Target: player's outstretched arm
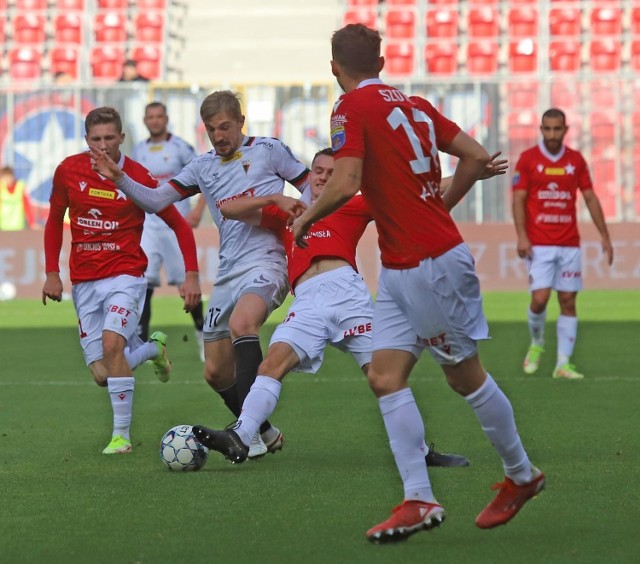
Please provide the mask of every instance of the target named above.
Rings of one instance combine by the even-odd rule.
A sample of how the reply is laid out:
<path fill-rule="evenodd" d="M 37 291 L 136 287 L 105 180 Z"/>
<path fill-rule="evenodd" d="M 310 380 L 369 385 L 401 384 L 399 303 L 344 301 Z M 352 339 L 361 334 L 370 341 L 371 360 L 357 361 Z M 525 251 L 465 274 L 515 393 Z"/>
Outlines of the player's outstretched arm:
<path fill-rule="evenodd" d="M 241 221 L 255 225 L 259 225 L 262 217 L 262 208 L 270 205 L 274 205 L 288 214 L 292 220 L 297 217 L 306 209 L 306 205 L 298 199 L 285 196 L 281 194 L 274 194 L 272 195 L 253 197 L 242 197 L 227 201 L 220 208 L 222 215 L 228 219 L 232 219 Z"/>
<path fill-rule="evenodd" d="M 610 266 L 612 264 L 614 256 L 614 252 L 604 215 L 599 199 L 593 190 L 586 190 L 582 192 L 585 202 L 593 221 L 601 236 L 602 242 L 602 251 L 606 254 L 608 263 Z"/>
<path fill-rule="evenodd" d="M 502 175 L 506 174 L 508 167 L 508 159 L 501 159 L 497 160 L 497 157 L 501 155 L 501 151 L 497 151 L 491 155 L 491 160 L 487 165 L 477 180 L 483 180 L 491 178 L 498 175 Z M 444 194 L 449 187 L 454 176 L 450 176 L 442 179 L 440 189 L 441 194 Z"/>

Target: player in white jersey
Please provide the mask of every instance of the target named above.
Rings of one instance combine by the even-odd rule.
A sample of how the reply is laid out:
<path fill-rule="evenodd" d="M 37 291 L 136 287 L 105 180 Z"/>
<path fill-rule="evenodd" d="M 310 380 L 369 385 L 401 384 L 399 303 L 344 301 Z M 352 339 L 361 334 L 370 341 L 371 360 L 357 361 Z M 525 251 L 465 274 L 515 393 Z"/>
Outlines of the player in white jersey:
<path fill-rule="evenodd" d="M 145 109 L 144 123 L 149 133 L 149 138 L 135 145 L 132 152 L 133 159 L 142 164 L 157 178 L 159 183 L 167 182 L 197 155 L 194 150 L 186 141 L 168 131 L 169 118 L 165 104 L 156 101 L 148 104 Z M 148 265 L 145 274 L 147 285 L 146 297 L 138 328 L 138 334 L 144 342 L 148 339 L 151 314 L 151 301 L 155 288 L 161 285 L 160 272 L 164 265 L 168 285 L 180 286 L 184 280 L 183 259 L 174 233 L 157 215 L 146 213 L 141 245 L 148 259 Z M 199 344 L 201 360 L 204 361 L 203 328 L 203 307 L 201 302 L 191 313 L 196 331 L 196 338 Z M 175 207 L 187 219 L 191 211 L 190 199 L 176 202 Z"/>
<path fill-rule="evenodd" d="M 224 219 L 219 209 L 226 200 L 250 194 L 261 196 L 283 192 L 285 179 L 301 191 L 308 186 L 308 170 L 280 140 L 271 138 L 245 136 L 242 130 L 244 122 L 239 100 L 230 90 L 211 93 L 203 102 L 200 113 L 214 150 L 196 157 L 175 177 L 155 190 L 149 191 L 125 175 L 109 157 L 100 151 L 93 151 L 94 169 L 117 183 L 120 189 L 147 211 L 153 212 L 182 199 L 202 192 L 220 234 L 219 269 L 205 318 L 204 332 L 205 348 L 205 379 L 222 398 L 235 416 L 239 416 L 242 404 L 255 378 L 262 356 L 258 334 L 261 326 L 273 310 L 280 305 L 288 291 L 286 260 L 282 243 L 276 234 L 243 222 Z M 278 429 L 265 420 L 254 440 L 253 453 L 274 452 L 282 447 L 283 439 Z M 148 198 L 147 191 L 154 194 Z"/>

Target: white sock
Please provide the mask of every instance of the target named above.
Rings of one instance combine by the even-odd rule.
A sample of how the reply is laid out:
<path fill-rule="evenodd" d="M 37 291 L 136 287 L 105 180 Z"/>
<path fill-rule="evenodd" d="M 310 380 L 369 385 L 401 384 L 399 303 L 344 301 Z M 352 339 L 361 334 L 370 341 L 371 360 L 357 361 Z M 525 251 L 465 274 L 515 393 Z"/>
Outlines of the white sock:
<path fill-rule="evenodd" d="M 135 378 L 131 377 L 108 377 L 107 384 L 113 410 L 113 436 L 119 435 L 129 440 L 130 438 L 130 427 L 132 415 L 132 408 Z"/>
<path fill-rule="evenodd" d="M 404 487 L 404 499 L 437 503 L 434 496 L 427 471 L 425 459 L 427 452 L 425 441 L 425 431 L 422 418 L 410 388 L 406 388 L 397 392 L 379 398 L 379 405 L 387 432 L 391 449 Z"/>
<path fill-rule="evenodd" d="M 531 464 L 525 451 L 517 431 L 512 407 L 508 399 L 500 389 L 491 376 L 487 373 L 487 379 L 480 388 L 464 398 L 474 410 L 483 430 L 497 451 L 503 462 L 505 475 L 520 484 L 531 481 Z"/>
<path fill-rule="evenodd" d="M 151 342 L 147 342 L 134 349 L 130 347 L 125 347 L 124 351 L 125 357 L 132 371 L 134 370 L 145 361 L 155 358 L 158 354 L 158 349 L 156 344 Z"/>
<path fill-rule="evenodd" d="M 557 332 L 557 368 L 567 363 L 568 363 L 573 353 L 577 336 L 577 330 L 578 322 L 577 317 L 573 317 L 562 315 L 558 317 L 556 328 Z"/>
<path fill-rule="evenodd" d="M 278 401 L 280 392 L 282 386 L 281 382 L 273 378 L 266 376 L 258 375 L 255 380 L 247 396 L 244 401 L 238 423 L 234 429 L 244 444 L 249 446 L 253 437 L 255 436 L 263 422 L 267 420 L 274 411 Z"/>
<path fill-rule="evenodd" d="M 531 337 L 531 344 L 539 346 L 544 346 L 544 333 L 546 318 L 546 310 L 539 314 L 537 314 L 528 309 L 527 312 L 529 333 Z"/>

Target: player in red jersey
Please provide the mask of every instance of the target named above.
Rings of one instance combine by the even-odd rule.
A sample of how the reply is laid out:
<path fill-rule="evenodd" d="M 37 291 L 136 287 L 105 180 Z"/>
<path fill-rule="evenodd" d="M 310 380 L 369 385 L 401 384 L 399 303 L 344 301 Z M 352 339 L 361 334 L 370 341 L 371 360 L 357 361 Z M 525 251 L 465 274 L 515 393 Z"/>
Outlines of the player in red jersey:
<path fill-rule="evenodd" d="M 64 216 L 68 208 L 71 227 L 71 249 L 69 262 L 73 302 L 78 316 L 80 339 L 86 361 L 97 384 L 108 388 L 113 410 L 113 438 L 102 453 L 111 455 L 131 452 L 130 428 L 134 383 L 131 370 L 146 360 L 153 360 L 158 378 L 167 381 L 170 365 L 166 357 L 166 336 L 158 332 L 151 342 L 142 344 L 136 333 L 147 287 L 145 276 L 147 259 L 140 245 L 145 214 L 110 181 L 93 171 L 89 151 L 66 158 L 57 168 L 54 175 L 49 215 L 45 228 L 46 278 L 41 298 L 46 306 L 47 298 L 61 302 L 63 287 L 59 272 L 59 259 L 63 241 Z M 105 152 L 131 176 L 150 188 L 155 188 L 158 182 L 144 167 L 121 154 L 120 147 L 124 140 L 121 119 L 115 108 L 103 107 L 90 111 L 85 120 L 86 142 L 96 150 Z M 185 310 L 189 311 L 201 301 L 195 242 L 191 228 L 172 205 L 158 215 L 175 231 L 185 260 L 186 279 L 181 288 Z"/>
<path fill-rule="evenodd" d="M 242 462 L 248 457 L 251 440 L 260 426 L 274 411 L 279 398 L 282 380 L 291 371 L 316 373 L 322 363 L 325 347 L 330 344 L 351 354 L 366 375 L 371 361 L 371 334 L 373 307 L 370 295 L 356 268 L 356 246 L 372 217 L 362 196 L 358 194 L 333 214 L 313 225 L 305 239 L 308 245 L 302 248 L 295 245 L 289 224 L 291 219 L 307 208 L 301 201 L 278 194 L 273 196 L 239 198 L 225 202 L 220 209 L 226 218 L 245 221 L 275 231 L 283 241 L 287 255 L 289 282 L 295 297 L 285 321 L 276 328 L 266 357 L 258 369 L 258 375 L 244 403 L 237 424 L 231 429 L 217 431 L 201 426 L 194 426 L 195 436 L 207 447 L 221 452 L 234 462 Z M 311 205 L 316 200 L 333 172 L 334 162 L 332 149 L 328 148 L 320 151 L 314 156 L 309 177 Z M 468 459 L 458 455 L 438 453 L 431 448 L 426 456 L 427 466 L 468 466 Z M 239 451 L 229 450 L 230 443 L 240 447 Z M 490 169 L 489 175 L 501 173 Z"/>
<path fill-rule="evenodd" d="M 331 119 L 331 137 L 336 160 L 334 173 L 317 202 L 292 223 L 297 244 L 304 244 L 304 237 L 314 223 L 343 205 L 361 188 L 379 230 L 382 266 L 373 320 L 373 356 L 368 375 L 370 386 L 377 397 L 391 446 L 404 487 L 404 500 L 387 520 L 367 531 L 367 538 L 373 542 L 399 541 L 418 531 L 440 525 L 446 514 L 435 498 L 424 461 L 424 425 L 407 379 L 424 347 L 441 365 L 450 386 L 465 398 L 503 462 L 506 479 L 498 485 L 500 493 L 478 516 L 475 524 L 485 529 L 509 522 L 529 498 L 544 488 L 544 475 L 531 464 L 518 435 L 511 404 L 481 364 L 478 354 L 478 341 L 488 337 L 488 326 L 482 310 L 479 284 L 471 255 L 448 211 L 467 193 L 491 158 L 484 148 L 420 97 L 410 97 L 378 80 L 385 61 L 380 55 L 380 33 L 355 23 L 334 33 L 332 40 L 332 70 L 345 94 L 335 104 Z M 460 158 L 455 174 L 443 197 L 440 193 L 441 172 L 438 149 Z"/>
<path fill-rule="evenodd" d="M 541 355 L 544 350 L 544 330 L 546 319 L 546 309 L 552 290 L 556 290 L 560 309 L 557 325 L 557 361 L 552 376 L 559 379 L 577 380 L 583 377 L 570 362 L 577 335 L 576 297 L 582 286 L 580 243 L 576 213 L 577 193 L 581 192 L 592 219 L 602 238 L 602 248 L 611 266 L 614 253 L 601 205 L 594 191 L 586 162 L 580 153 L 564 145 L 563 141 L 568 129 L 565 115 L 560 109 L 551 108 L 543 114 L 540 129 L 543 137 L 538 144 L 522 153 L 513 176 L 513 214 L 517 235 L 517 251 L 519 256 L 527 261 L 531 299 L 528 311 L 528 324 L 531 342 L 523 364 L 524 372 L 531 375 L 538 370 Z"/>

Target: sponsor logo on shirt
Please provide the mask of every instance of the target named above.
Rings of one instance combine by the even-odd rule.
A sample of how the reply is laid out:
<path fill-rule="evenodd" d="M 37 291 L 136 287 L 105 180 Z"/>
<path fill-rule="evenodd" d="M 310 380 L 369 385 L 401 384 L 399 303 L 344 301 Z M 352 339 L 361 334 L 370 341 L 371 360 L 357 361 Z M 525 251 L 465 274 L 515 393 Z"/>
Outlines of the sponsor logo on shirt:
<path fill-rule="evenodd" d="M 220 200 L 217 200 L 215 204 L 218 210 L 225 202 L 234 200 L 239 198 L 246 197 L 251 197 L 255 195 L 255 188 L 250 188 L 238 194 L 236 194 L 227 198 L 224 198 Z"/>
<path fill-rule="evenodd" d="M 373 323 L 369 322 L 365 324 L 361 324 L 354 326 L 354 327 L 344 331 L 343 336 L 344 339 L 358 335 L 366 334 L 371 333 L 372 329 L 372 324 Z"/>
<path fill-rule="evenodd" d="M 164 149 L 163 145 L 153 145 L 149 147 L 149 151 L 152 152 L 158 152 L 163 150 Z"/>
<path fill-rule="evenodd" d="M 556 168 L 548 167 L 544 169 L 544 173 L 548 175 L 555 176 L 562 176 L 566 174 L 565 168 Z"/>
<path fill-rule="evenodd" d="M 266 141 L 260 141 L 255 144 L 256 147 L 260 146 L 264 146 L 266 148 L 270 150 L 272 150 L 274 147 L 273 143 Z"/>
<path fill-rule="evenodd" d="M 115 198 L 115 194 L 113 191 L 96 188 L 89 188 L 89 193 L 88 191 L 89 196 L 105 199 L 114 200 Z"/>

